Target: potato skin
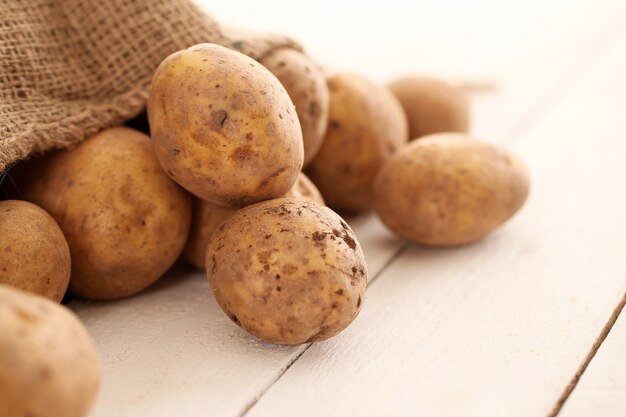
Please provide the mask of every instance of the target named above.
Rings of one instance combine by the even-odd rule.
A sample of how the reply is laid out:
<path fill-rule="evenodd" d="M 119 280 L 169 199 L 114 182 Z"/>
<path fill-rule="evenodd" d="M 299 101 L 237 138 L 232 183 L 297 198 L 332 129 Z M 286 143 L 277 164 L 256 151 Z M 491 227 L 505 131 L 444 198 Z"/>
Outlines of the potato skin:
<path fill-rule="evenodd" d="M 68 242 L 72 259 L 72 272 L 69 286 L 72 293 L 89 299 L 114 299 L 138 293 L 158 279 L 174 262 L 184 247 L 189 228 L 191 213 L 191 197 L 164 173 L 155 156 L 148 136 L 129 128 L 118 127 L 105 130 L 87 140 L 74 149 L 53 154 L 42 161 L 38 180 L 27 185 L 24 190 L 25 196 L 48 211 L 58 223 Z"/>
<path fill-rule="evenodd" d="M 38 206 L 25 201 L 9 200 L 0 202 L 0 270 L 0 284 L 4 284 L 49 298 L 58 302 L 63 298 L 69 283 L 71 262 L 69 247 L 60 228 L 51 216 Z"/>
<path fill-rule="evenodd" d="M 217 302 L 230 319 L 252 334 L 268 342 L 293 345 L 323 340 L 335 335 L 351 323 L 361 309 L 367 282 L 367 269 L 362 251 L 352 231 L 344 221 L 330 209 L 315 203 L 296 199 L 276 199 L 248 206 L 238 211 L 218 228 L 209 244 L 206 260 L 207 275 Z"/>
<path fill-rule="evenodd" d="M 374 187 L 374 209 L 385 224 L 400 237 L 422 244 L 440 246 L 460 245 L 481 239 L 516 213 L 526 200 L 529 190 L 529 175 L 523 163 L 509 152 L 495 145 L 480 141 L 459 133 L 442 133 L 427 136 L 406 146 L 383 167 L 376 180 Z"/>
<path fill-rule="evenodd" d="M 431 134 L 445 132 L 457 132 L 468 133 L 470 126 L 469 103 L 466 93 L 461 88 L 439 79 L 421 76 L 413 76 L 399 79 L 388 86 L 399 100 L 406 113 L 409 125 L 410 136 L 412 140 Z"/>
<path fill-rule="evenodd" d="M 91 338 L 79 320 L 66 308 L 44 298 L 0 284 L 0 359 L 0 415 L 4 417 L 21 417 L 25 416 L 50 417 L 82 417 L 86 416 L 96 396 L 100 383 L 101 374 L 99 358 Z"/>
<path fill-rule="evenodd" d="M 196 267 L 204 270 L 205 264 L 206 249 L 213 233 L 222 222 L 236 212 L 236 208 L 218 206 L 214 204 L 195 198 L 193 203 L 192 220 L 188 241 L 183 252 L 183 258 Z M 324 205 L 324 201 L 320 193 L 312 182 L 307 178 L 305 174 L 300 173 L 298 179 L 292 188 L 283 196 L 304 199 Z"/>
<path fill-rule="evenodd" d="M 285 88 L 294 104 L 301 125 L 304 147 L 304 166 L 306 167 L 319 151 L 324 139 L 328 121 L 329 109 L 329 93 L 324 74 L 313 60 L 303 53 L 289 48 L 279 48 L 262 58 L 260 62 L 274 74 Z"/>
<path fill-rule="evenodd" d="M 329 207 L 342 211 L 353 212 L 370 209 L 372 200 L 372 184 L 379 169 L 408 139 L 408 128 L 406 118 L 400 104 L 386 88 L 378 86 L 360 76 L 347 73 L 340 73 L 327 78 L 330 94 L 330 111 L 328 128 L 324 142 L 319 152 L 309 166 L 306 172 L 322 193 Z"/>
<path fill-rule="evenodd" d="M 201 44 L 172 54 L 161 63 L 153 77 L 148 107 L 148 114 L 154 147 L 160 162 L 170 177 L 198 197 L 215 204 L 227 206 L 242 206 L 255 202 L 278 197 L 288 191 L 295 182 L 303 162 L 302 133 L 294 106 L 280 82 L 262 65 L 241 53 L 213 44 Z"/>

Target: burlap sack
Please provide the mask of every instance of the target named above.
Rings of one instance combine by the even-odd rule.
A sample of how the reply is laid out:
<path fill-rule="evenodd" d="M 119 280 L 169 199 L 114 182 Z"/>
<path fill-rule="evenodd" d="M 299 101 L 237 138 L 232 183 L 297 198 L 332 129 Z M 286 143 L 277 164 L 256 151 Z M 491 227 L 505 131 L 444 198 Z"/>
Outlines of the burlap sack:
<path fill-rule="evenodd" d="M 57 148 L 69 147 L 104 128 L 119 124 L 138 115 L 145 108 L 151 76 L 159 63 L 171 53 L 201 42 L 216 43 L 239 50 L 258 60 L 274 48 L 287 46 L 299 49 L 297 44 L 285 37 L 264 35 L 246 35 L 225 29 L 187 0 L 0 0 L 0 152 L 0 173 L 16 162 L 34 154 Z"/>

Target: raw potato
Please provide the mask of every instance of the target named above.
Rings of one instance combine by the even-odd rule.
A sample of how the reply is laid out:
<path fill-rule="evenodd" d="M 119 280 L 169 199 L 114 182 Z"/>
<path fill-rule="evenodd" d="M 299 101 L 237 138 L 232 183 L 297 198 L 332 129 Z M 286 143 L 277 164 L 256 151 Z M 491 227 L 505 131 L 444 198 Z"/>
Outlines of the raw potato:
<path fill-rule="evenodd" d="M 259 61 L 274 74 L 286 89 L 295 106 L 301 126 L 304 145 L 304 166 L 308 165 L 318 152 L 323 142 L 328 122 L 329 106 L 329 92 L 324 75 L 319 67 L 306 55 L 301 52 L 288 48 L 281 48 L 273 51 Z"/>
<path fill-rule="evenodd" d="M 206 263 L 208 278 L 217 302 L 231 320 L 254 335 L 268 342 L 291 345 L 323 340 L 335 335 L 351 323 L 361 309 L 367 282 L 367 272 L 363 253 L 353 232 L 343 220 L 330 209 L 315 203 L 294 199 L 276 199 L 249 206 L 238 211 L 217 229 L 207 249 Z"/>
<path fill-rule="evenodd" d="M 376 180 L 374 188 L 375 195 L 374 208 L 384 223 L 400 237 L 422 244 L 444 246 L 464 244 L 480 239 L 510 218 L 523 204 L 529 192 L 529 178 L 527 170 L 521 161 L 508 152 L 497 146 L 479 141 L 460 133 L 443 133 L 428 136 L 409 144 L 384 166 Z"/>
<path fill-rule="evenodd" d="M 52 217 L 41 208 L 29 202 L 14 200 L 0 201 L 0 284 L 4 284 L 49 298 L 58 302 L 63 298 L 69 283 L 71 262 L 69 248 L 61 230 Z"/>
<path fill-rule="evenodd" d="M 408 141 L 408 128 L 406 118 L 400 105 L 393 95 L 385 88 L 376 85 L 360 76 L 351 74 L 339 74 L 328 78 L 328 84 L 330 91 L 330 110 L 328 130 L 320 151 L 308 167 L 307 174 L 319 189 L 330 207 L 337 210 L 353 212 L 370 209 L 372 200 L 372 184 L 381 166 L 404 144 Z"/>
<path fill-rule="evenodd" d="M 183 258 L 190 263 L 200 269 L 204 269 L 205 265 L 206 248 L 213 233 L 222 222 L 236 212 L 237 208 L 224 207 L 213 204 L 196 198 L 194 199 L 192 221 L 188 240 L 185 248 L 183 252 Z M 284 197 L 291 197 L 304 199 L 324 205 L 324 201 L 321 195 L 313 183 L 307 178 L 305 174 L 300 173 L 297 181 L 291 189 L 286 193 Z"/>
<path fill-rule="evenodd" d="M 325 202 L 320 192 L 315 185 L 304 173 L 300 173 L 297 181 L 294 185 L 283 197 L 288 198 L 297 198 L 306 200 L 311 201 L 317 203 L 321 205 L 325 205 Z"/>
<path fill-rule="evenodd" d="M 24 192 L 26 197 L 48 211 L 58 223 L 68 242 L 72 259 L 72 272 L 69 286 L 72 293 L 89 299 L 114 299 L 138 293 L 154 282 L 174 263 L 184 246 L 188 233 L 191 215 L 191 197 L 164 173 L 153 151 L 149 137 L 137 131 L 123 127 L 106 129 L 71 150 L 53 154 L 40 163 L 39 179 L 26 186 Z"/>
<path fill-rule="evenodd" d="M 410 138 L 415 139 L 430 134 L 445 132 L 468 132 L 470 124 L 469 105 L 465 91 L 442 80 L 434 78 L 418 76 L 404 78 L 396 81 L 389 86 L 391 90 L 399 100 L 406 113 L 409 122 Z"/>
<path fill-rule="evenodd" d="M 148 115 L 153 142 L 159 161 L 173 179 L 196 196 L 218 205 L 240 206 L 281 196 L 292 187 L 303 164 L 303 146 L 301 129 L 294 106 L 283 86 L 264 66 L 242 54 L 214 44 L 200 44 L 170 55 L 159 66 L 153 78 L 148 106 Z"/>
<path fill-rule="evenodd" d="M 68 309 L 44 298 L 0 284 L 0 416 L 5 417 L 83 417 L 87 415 L 97 393 L 101 377 L 100 362 L 92 340 L 79 320 Z"/>

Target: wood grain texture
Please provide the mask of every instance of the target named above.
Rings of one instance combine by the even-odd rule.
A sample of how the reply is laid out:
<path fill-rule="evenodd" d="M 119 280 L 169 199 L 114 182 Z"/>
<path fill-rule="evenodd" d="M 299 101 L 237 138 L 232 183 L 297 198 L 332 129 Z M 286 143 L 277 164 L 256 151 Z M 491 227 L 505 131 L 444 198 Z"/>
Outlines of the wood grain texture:
<path fill-rule="evenodd" d="M 584 78 L 547 109 L 515 142 L 513 148 L 528 164 L 534 181 L 528 205 L 509 225 L 480 243 L 451 250 L 436 250 L 410 246 L 370 288 L 363 312 L 344 334 L 309 348 L 248 413 L 249 417 L 284 415 L 315 416 L 321 415 L 468 416 L 491 415 L 524 416 L 544 416 L 549 413 L 626 291 L 626 233 L 626 194 L 622 190 L 626 176 L 623 110 L 626 106 L 626 32 L 621 30 L 618 43 L 585 73 Z"/>
<path fill-rule="evenodd" d="M 585 417 L 589 416 L 620 417 L 626 416 L 626 316 L 623 312 L 624 303 L 626 299 L 626 294 L 619 306 L 621 313 L 613 325 L 608 335 L 596 353 L 573 391 L 558 414 L 561 417 Z"/>

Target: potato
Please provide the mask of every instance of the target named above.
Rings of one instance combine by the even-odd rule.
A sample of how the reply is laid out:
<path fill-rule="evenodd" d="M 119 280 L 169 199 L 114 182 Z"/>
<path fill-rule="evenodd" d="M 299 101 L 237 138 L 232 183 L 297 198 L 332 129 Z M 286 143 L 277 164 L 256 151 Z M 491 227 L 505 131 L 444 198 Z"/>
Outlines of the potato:
<path fill-rule="evenodd" d="M 32 292 L 51 299 L 60 302 L 64 295 L 69 283 L 71 262 L 69 248 L 61 230 L 52 217 L 42 209 L 35 205 L 24 201 L 8 200 L 0 202 L 0 260 L 0 284 L 6 284 L 16 288 Z"/>
<path fill-rule="evenodd" d="M 367 271 L 363 253 L 353 232 L 343 220 L 330 209 L 315 203 L 291 198 L 270 200 L 243 208 L 219 226 L 209 244 L 206 256 L 207 275 L 217 302 L 231 320 L 252 334 L 268 342 L 290 345 L 324 340 L 336 334 L 349 325 L 361 309 L 367 282 Z"/>
<path fill-rule="evenodd" d="M 421 76 L 413 76 L 400 79 L 388 86 L 399 100 L 407 115 L 411 140 L 430 134 L 445 132 L 468 132 L 470 124 L 469 105 L 465 91 L 442 80 L 434 78 Z"/>
<path fill-rule="evenodd" d="M 280 48 L 275 50 L 260 60 L 261 64 L 267 68 L 275 75 L 285 88 L 293 102 L 301 125 L 304 147 L 304 167 L 308 164 L 318 152 L 323 142 L 328 122 L 329 106 L 329 93 L 324 75 L 319 67 L 306 54 L 290 48 Z"/>
<path fill-rule="evenodd" d="M 191 198 L 164 173 L 154 153 L 148 136 L 129 128 L 119 127 L 105 130 L 82 143 L 77 148 L 50 155 L 39 166 L 39 178 L 23 188 L 25 196 L 48 211 L 58 223 L 68 242 L 72 259 L 72 270 L 69 288 L 74 294 L 91 299 L 113 299 L 138 293 L 155 281 L 174 263 L 184 246 L 189 228 L 191 213 Z"/>
<path fill-rule="evenodd" d="M 304 173 L 300 173 L 297 181 L 294 185 L 283 197 L 288 198 L 297 198 L 306 200 L 311 201 L 317 203 L 321 205 L 325 205 L 325 202 L 320 192 L 315 185 Z"/>
<path fill-rule="evenodd" d="M 372 197 L 372 184 L 379 169 L 408 139 L 408 130 L 406 118 L 400 104 L 388 90 L 372 83 L 360 76 L 351 74 L 337 74 L 327 79 L 330 92 L 330 107 L 329 124 L 325 139 L 319 152 L 309 166 L 306 172 L 319 189 L 330 208 L 351 212 L 370 209 Z"/>
<path fill-rule="evenodd" d="M 44 298 L 21 291 L 5 285 L 0 286 L 0 416 L 5 417 L 35 416 L 40 417 L 81 417 L 86 416 L 96 396 L 100 382 L 101 375 L 99 358 L 90 336 L 77 318 L 68 309 Z"/>
<path fill-rule="evenodd" d="M 183 258 L 190 263 L 200 269 L 204 269 L 205 263 L 206 248 L 213 233 L 220 223 L 236 212 L 237 208 L 224 207 L 213 204 L 196 198 L 194 199 L 192 221 L 188 240 L 185 248 L 183 252 Z M 304 199 L 324 205 L 324 201 L 321 195 L 313 183 L 307 178 L 305 174 L 300 173 L 297 181 L 291 189 L 283 196 Z"/>
<path fill-rule="evenodd" d="M 219 206 L 215 204 L 195 198 L 193 202 L 192 218 L 189 236 L 185 247 L 182 254 L 183 258 L 192 265 L 200 269 L 205 269 L 205 262 L 206 248 L 213 233 L 222 222 L 234 214 L 238 208 Z"/>
<path fill-rule="evenodd" d="M 421 244 L 443 246 L 465 244 L 482 238 L 515 214 L 525 201 L 529 191 L 529 176 L 523 163 L 508 152 L 495 145 L 479 141 L 460 133 L 441 133 L 427 136 L 406 146 L 381 169 L 374 186 L 374 209 L 386 225 L 400 237 Z"/>
<path fill-rule="evenodd" d="M 303 164 L 303 146 L 301 129 L 294 106 L 283 86 L 269 71 L 256 61 L 238 52 L 214 44 L 201 44 L 172 54 L 161 63 L 153 77 L 148 107 L 148 116 L 155 150 L 161 164 L 173 179 L 196 196 L 218 205 L 242 206 L 255 202 L 282 196 L 292 187 Z"/>

